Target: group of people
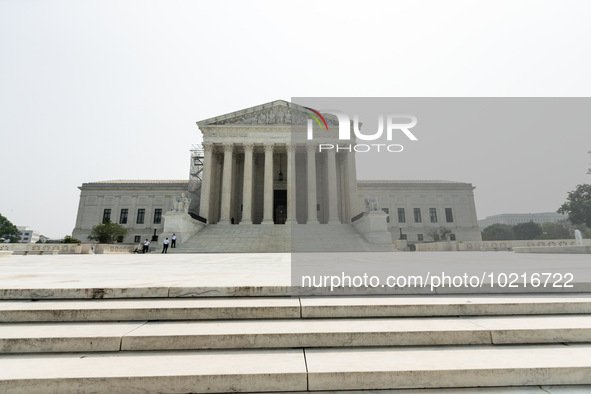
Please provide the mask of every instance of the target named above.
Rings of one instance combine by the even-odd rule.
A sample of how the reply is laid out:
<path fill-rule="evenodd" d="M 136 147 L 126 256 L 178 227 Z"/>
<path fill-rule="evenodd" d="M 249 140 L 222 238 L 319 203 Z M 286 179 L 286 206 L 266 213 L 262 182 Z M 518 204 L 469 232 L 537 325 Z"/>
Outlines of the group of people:
<path fill-rule="evenodd" d="M 171 249 L 172 248 L 176 248 L 176 242 L 177 238 L 175 233 L 174 232 L 169 242 L 169 238 L 167 238 L 163 241 L 163 248 L 161 253 L 167 253 L 167 251 L 170 244 Z M 150 241 L 146 238 L 145 242 L 143 243 L 142 252 L 143 253 L 148 253 L 150 244 Z"/>

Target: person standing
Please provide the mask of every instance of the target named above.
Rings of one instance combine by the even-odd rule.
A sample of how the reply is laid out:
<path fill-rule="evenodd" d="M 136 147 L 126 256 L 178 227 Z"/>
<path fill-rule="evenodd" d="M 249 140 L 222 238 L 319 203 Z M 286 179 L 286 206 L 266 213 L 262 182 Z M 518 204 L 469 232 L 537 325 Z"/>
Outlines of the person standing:
<path fill-rule="evenodd" d="M 166 238 L 163 243 L 163 248 L 162 253 L 167 253 L 168 245 L 169 247 L 169 242 L 168 238 Z"/>
<path fill-rule="evenodd" d="M 171 248 L 176 248 L 176 241 L 177 237 L 176 236 L 174 232 L 171 238 L 172 242 L 171 244 Z"/>
<path fill-rule="evenodd" d="M 149 249 L 150 242 L 146 239 L 143 245 L 143 247 L 142 252 L 144 253 L 148 253 Z"/>

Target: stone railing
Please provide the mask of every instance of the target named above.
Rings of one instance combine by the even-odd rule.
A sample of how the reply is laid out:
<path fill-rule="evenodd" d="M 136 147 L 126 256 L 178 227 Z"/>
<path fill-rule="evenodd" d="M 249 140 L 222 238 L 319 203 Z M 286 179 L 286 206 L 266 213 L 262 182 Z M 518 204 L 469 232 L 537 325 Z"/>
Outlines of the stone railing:
<path fill-rule="evenodd" d="M 15 254 L 22 254 L 26 255 L 31 254 L 78 254 L 82 253 L 83 245 L 79 244 L 32 244 L 10 243 L 0 244 L 0 251 L 11 251 Z"/>
<path fill-rule="evenodd" d="M 415 244 L 416 251 L 455 251 L 459 250 L 458 247 L 459 242 L 453 241 L 446 242 L 442 242 L 420 243 Z"/>
<path fill-rule="evenodd" d="M 137 247 L 136 245 L 118 244 L 33 244 L 11 243 L 0 243 L 0 251 L 12 252 L 16 255 L 42 254 L 90 254 L 94 253 L 98 254 L 121 253 L 131 253 Z"/>
<path fill-rule="evenodd" d="M 132 253 L 134 249 L 136 249 L 136 245 L 111 244 L 94 244 L 94 254 L 106 254 L 127 253 Z"/>
<path fill-rule="evenodd" d="M 463 251 L 510 251 L 517 247 L 545 247 L 568 246 L 576 246 L 576 240 L 572 239 L 563 239 L 559 240 L 521 240 L 499 241 L 484 241 L 464 242 L 460 242 L 458 246 L 458 250 Z M 583 240 L 584 245 L 591 245 L 591 240 Z"/>
<path fill-rule="evenodd" d="M 455 241 L 424 243 L 419 243 L 415 244 L 417 251 L 511 251 L 516 247 L 549 247 L 576 246 L 576 241 L 573 239 L 564 239 L 560 240 L 518 240 L 496 241 Z M 584 239 L 582 243 L 586 246 L 591 246 L 591 239 Z"/>

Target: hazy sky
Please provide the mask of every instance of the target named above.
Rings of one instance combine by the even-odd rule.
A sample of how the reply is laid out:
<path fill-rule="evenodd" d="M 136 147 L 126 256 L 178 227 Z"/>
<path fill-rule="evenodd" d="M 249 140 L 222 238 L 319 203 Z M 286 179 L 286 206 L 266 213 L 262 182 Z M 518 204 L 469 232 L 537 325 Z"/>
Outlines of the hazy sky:
<path fill-rule="evenodd" d="M 79 194 L 77 187 L 84 182 L 113 179 L 188 179 L 190 145 L 201 141 L 195 121 L 279 99 L 294 97 L 337 96 L 419 97 L 424 96 L 589 96 L 591 91 L 591 56 L 589 49 L 591 3 L 586 1 L 307 1 L 294 2 L 134 1 L 1 1 L 0 6 L 0 212 L 17 225 L 27 225 L 50 237 L 63 237 L 74 228 Z M 529 176 L 537 180 L 515 191 L 516 199 L 506 192 L 491 197 L 500 178 L 515 186 L 529 174 L 491 171 L 489 160 L 467 161 L 480 156 L 473 151 L 487 136 L 480 135 L 464 142 L 467 164 L 483 171 L 466 180 L 462 172 L 451 169 L 444 178 L 474 183 L 478 218 L 505 212 L 554 211 L 578 183 L 589 183 L 588 168 L 591 137 L 578 136 L 577 140 L 556 140 L 556 149 L 548 151 L 547 159 L 567 167 Z M 442 178 L 436 169 L 442 157 L 434 156 L 415 176 L 422 179 Z M 516 162 L 541 157 L 524 148 L 522 157 L 503 158 Z M 391 179 L 401 178 L 394 167 Z"/>

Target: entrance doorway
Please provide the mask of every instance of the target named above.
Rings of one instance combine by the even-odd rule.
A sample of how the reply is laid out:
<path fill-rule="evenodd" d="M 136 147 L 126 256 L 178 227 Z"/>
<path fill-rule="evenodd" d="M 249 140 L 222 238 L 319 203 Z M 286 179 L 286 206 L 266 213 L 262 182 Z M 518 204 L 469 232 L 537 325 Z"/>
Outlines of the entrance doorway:
<path fill-rule="evenodd" d="M 274 215 L 273 219 L 275 224 L 285 224 L 287 217 L 287 190 L 274 190 L 274 205 L 273 203 L 274 211 Z"/>

